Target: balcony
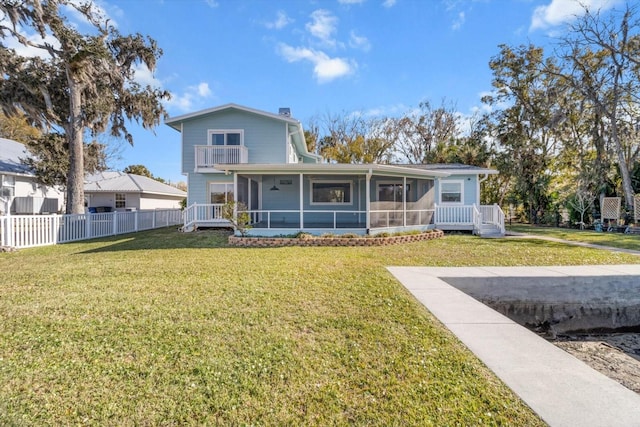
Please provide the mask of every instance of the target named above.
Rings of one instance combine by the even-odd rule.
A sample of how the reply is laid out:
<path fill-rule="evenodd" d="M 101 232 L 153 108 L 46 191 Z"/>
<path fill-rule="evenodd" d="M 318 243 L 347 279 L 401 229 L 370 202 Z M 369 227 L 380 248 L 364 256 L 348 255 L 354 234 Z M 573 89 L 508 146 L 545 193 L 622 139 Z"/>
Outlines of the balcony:
<path fill-rule="evenodd" d="M 235 164 L 248 163 L 248 149 L 244 146 L 235 145 L 233 146 L 216 146 L 208 145 L 202 146 L 195 146 L 195 161 L 196 169 L 207 168 L 212 168 L 216 164 Z"/>

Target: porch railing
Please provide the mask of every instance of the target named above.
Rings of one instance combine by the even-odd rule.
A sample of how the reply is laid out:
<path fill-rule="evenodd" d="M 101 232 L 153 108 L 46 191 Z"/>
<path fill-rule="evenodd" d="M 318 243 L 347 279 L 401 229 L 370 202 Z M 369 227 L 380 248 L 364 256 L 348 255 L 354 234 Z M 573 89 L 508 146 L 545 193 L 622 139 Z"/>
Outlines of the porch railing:
<path fill-rule="evenodd" d="M 303 210 L 301 219 L 301 211 L 296 209 L 289 210 L 249 210 L 252 228 L 273 229 L 367 229 L 366 210 Z M 434 209 L 425 209 L 421 210 L 370 210 L 370 228 L 390 228 L 404 226 L 428 225 L 433 223 Z M 185 230 L 190 230 L 197 226 L 229 226 L 229 222 L 222 218 L 222 210 L 223 204 L 193 204 L 184 209 L 184 222 Z"/>
<path fill-rule="evenodd" d="M 483 205 L 479 206 L 475 205 L 458 205 L 454 206 L 440 205 L 436 205 L 434 222 L 436 227 L 441 226 L 467 226 L 472 227 L 474 232 L 479 232 L 483 225 L 492 225 L 498 228 L 503 235 L 505 231 L 505 216 L 502 210 L 497 204 L 491 205 Z"/>
<path fill-rule="evenodd" d="M 425 209 L 421 210 L 371 210 L 371 228 L 388 228 L 404 226 L 409 226 L 428 225 L 433 224 L 434 213 L 434 209 Z"/>
<path fill-rule="evenodd" d="M 208 223 L 227 223 L 227 221 L 223 219 L 222 212 L 223 204 L 195 204 L 195 203 L 185 208 L 183 215 L 183 222 L 185 229 L 187 229 L 199 224 L 202 225 Z"/>
<path fill-rule="evenodd" d="M 195 160 L 196 168 L 210 168 L 217 164 L 240 164 L 248 162 L 248 149 L 244 146 L 212 146 L 208 145 L 204 146 L 198 145 L 200 146 L 195 146 Z"/>
<path fill-rule="evenodd" d="M 505 215 L 501 208 L 496 204 L 492 205 L 483 205 L 479 207 L 483 223 L 495 225 L 499 228 L 501 233 L 504 234 L 505 232 Z"/>
<path fill-rule="evenodd" d="M 452 206 L 442 205 L 436 205 L 435 214 L 435 218 L 434 220 L 436 225 L 474 225 L 474 205 L 456 205 Z"/>
<path fill-rule="evenodd" d="M 460 225 L 476 231 L 480 230 L 483 224 L 492 224 L 496 226 L 504 233 L 504 214 L 498 205 L 484 206 L 469 205 L 451 206 L 436 205 L 435 209 L 409 210 L 370 210 L 370 228 L 387 228 L 430 225 L 455 227 Z M 249 210 L 252 228 L 277 229 L 342 229 L 349 228 L 366 229 L 366 211 L 360 210 L 348 211 L 303 210 L 301 219 L 301 210 Z M 228 222 L 222 218 L 222 210 L 223 204 L 193 204 L 184 210 L 184 220 L 185 230 L 199 225 L 220 225 L 229 226 Z"/>
<path fill-rule="evenodd" d="M 7 246 L 22 248 L 51 245 L 62 243 L 128 233 L 156 228 L 182 224 L 182 213 L 180 209 L 163 209 L 161 210 L 145 210 L 129 212 L 91 213 L 67 215 L 22 215 L 0 216 L 0 246 Z"/>

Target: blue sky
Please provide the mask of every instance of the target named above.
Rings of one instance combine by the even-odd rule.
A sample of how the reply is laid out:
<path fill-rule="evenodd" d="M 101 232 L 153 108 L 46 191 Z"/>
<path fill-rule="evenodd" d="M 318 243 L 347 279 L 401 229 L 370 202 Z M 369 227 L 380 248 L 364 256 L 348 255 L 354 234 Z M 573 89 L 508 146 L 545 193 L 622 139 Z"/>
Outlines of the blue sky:
<path fill-rule="evenodd" d="M 482 106 L 480 97 L 491 90 L 491 74 L 487 62 L 499 52 L 499 44 L 517 45 L 531 43 L 548 47 L 552 41 L 551 36 L 581 10 L 576 0 L 102 0 L 98 3 L 123 35 L 138 32 L 155 39 L 164 52 L 153 75 L 142 69 L 137 73 L 138 79 L 170 91 L 174 97 L 165 106 L 171 117 L 228 103 L 235 103 L 275 113 L 279 107 L 290 107 L 293 116 L 305 125 L 313 118 L 324 114 L 360 111 L 365 114 L 399 116 L 426 99 L 437 105 L 444 99 L 455 104 L 462 115 L 470 115 Z M 130 164 L 145 164 L 153 174 L 175 182 L 186 179 L 180 174 L 180 134 L 163 123 L 152 133 L 132 126 L 135 145 L 120 144 L 120 159 L 112 165 L 119 170 Z M 582 0 L 592 8 L 608 8 L 621 4 L 621 0 Z"/>

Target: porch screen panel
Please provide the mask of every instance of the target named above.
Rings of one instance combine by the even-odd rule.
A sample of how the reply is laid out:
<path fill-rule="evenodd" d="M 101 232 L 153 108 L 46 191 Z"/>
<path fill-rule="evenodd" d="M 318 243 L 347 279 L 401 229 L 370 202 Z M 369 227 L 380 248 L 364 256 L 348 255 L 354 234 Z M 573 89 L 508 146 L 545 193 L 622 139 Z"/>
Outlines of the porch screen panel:
<path fill-rule="evenodd" d="M 314 182 L 312 185 L 312 203 L 321 203 L 334 204 L 351 203 L 351 184 L 347 182 L 343 183 L 330 183 Z"/>
<path fill-rule="evenodd" d="M 238 177 L 238 191 L 237 198 L 239 202 L 243 203 L 248 206 L 249 196 L 248 191 L 249 193 L 248 184 L 248 179 L 244 177 Z"/>
<path fill-rule="evenodd" d="M 403 185 L 400 183 L 379 183 L 378 186 L 378 201 L 399 202 L 404 202 L 404 194 L 409 195 L 411 186 L 408 182 L 407 186 L 406 191 L 403 192 Z M 410 195 L 406 200 L 410 201 Z"/>

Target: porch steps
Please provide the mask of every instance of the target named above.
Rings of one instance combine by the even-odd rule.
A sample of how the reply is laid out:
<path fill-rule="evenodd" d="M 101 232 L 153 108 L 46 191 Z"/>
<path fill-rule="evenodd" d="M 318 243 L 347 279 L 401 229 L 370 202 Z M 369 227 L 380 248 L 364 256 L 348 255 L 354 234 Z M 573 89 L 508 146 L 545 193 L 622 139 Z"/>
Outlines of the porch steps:
<path fill-rule="evenodd" d="M 479 230 L 475 233 L 481 237 L 503 237 L 504 235 L 499 226 L 495 224 L 482 224 Z"/>

